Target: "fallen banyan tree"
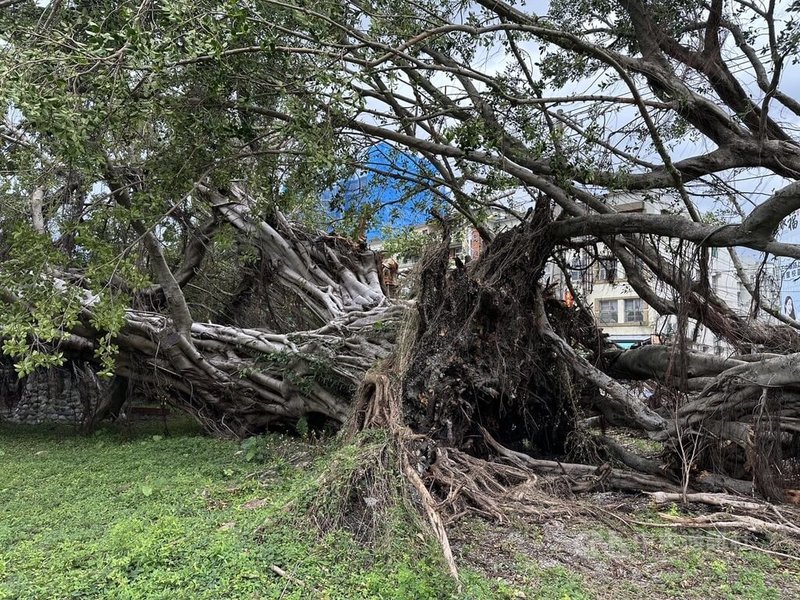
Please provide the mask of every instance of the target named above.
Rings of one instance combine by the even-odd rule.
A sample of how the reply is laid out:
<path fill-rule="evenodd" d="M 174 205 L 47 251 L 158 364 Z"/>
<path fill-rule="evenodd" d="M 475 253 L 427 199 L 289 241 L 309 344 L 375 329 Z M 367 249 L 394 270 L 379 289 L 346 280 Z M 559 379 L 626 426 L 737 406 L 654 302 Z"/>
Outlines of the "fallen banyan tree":
<path fill-rule="evenodd" d="M 347 483 L 356 491 L 399 471 L 449 557 L 445 521 L 469 512 L 494 518 L 539 510 L 549 491 L 560 497 L 599 489 L 654 493 L 659 501 L 696 499 L 749 513 L 740 518 L 711 517 L 693 526 L 799 533 L 768 501 L 797 500 L 800 442 L 800 323 L 760 299 L 760 279 L 737 275 L 754 300 L 752 317 L 768 314 L 781 325 L 739 315 L 717 296 L 709 281 L 709 250 L 743 248 L 770 256 L 800 260 L 800 246 L 780 241 L 780 232 L 800 207 L 800 143 L 787 117 L 800 116 L 800 102 L 779 86 L 798 47 L 793 21 L 747 2 L 616 2 L 548 2 L 549 13 L 496 0 L 471 3 L 360 3 L 249 3 L 246 10 L 135 3 L 110 15 L 102 4 L 3 2 L 0 89 L 9 117 L 0 125 L 3 211 L 0 215 L 0 301 L 4 311 L 4 350 L 22 355 L 31 350 L 89 365 L 113 345 L 117 378 L 183 408 L 214 434 L 242 437 L 272 429 L 334 428 L 361 446 L 364 458 Z M 394 300 L 384 287 L 380 258 L 357 241 L 311 230 L 252 198 L 302 210 L 308 201 L 318 215 L 338 207 L 311 200 L 343 175 L 344 166 L 429 192 L 471 223 L 486 244 L 480 258 L 451 268 L 446 219 L 441 243 L 422 257 L 411 300 Z M 622 350 L 610 346 L 578 294 L 574 308 L 563 304 L 545 277 L 548 260 L 568 275 L 567 257 L 582 252 L 600 260 L 599 245 L 624 267 L 628 286 L 658 314 L 677 318 L 675 343 Z M 510 230 L 493 236 L 479 217 L 501 194 L 526 190 L 537 205 Z M 694 353 L 685 347 L 691 320 L 734 348 L 726 358 Z M 201 310 L 204 276 L 226 269 L 223 310 Z M 120 394 L 91 401 L 88 428 L 119 410 Z M 218 246 L 220 229 L 235 239 L 236 257 L 215 271 Z M 50 320 L 53 296 L 81 305 L 74 318 Z M 623 444 L 610 426 L 658 443 L 659 452 L 640 453 L 641 444 Z M 126 301 L 121 327 L 97 296 L 102 293 Z M 480 67 L 485 51 L 504 48 L 503 69 Z M 730 200 L 722 216 L 699 211 L 711 198 Z M 344 492 L 353 512 L 364 511 L 364 494 Z M 598 81 L 589 94 L 573 95 L 572 81 Z M 668 205 L 646 212 L 644 199 L 664 194 Z M 383 430 L 383 446 L 370 445 L 368 430 Z M 634 198 L 642 206 L 633 213 L 620 207 Z M 390 163 L 372 159 L 380 146 Z M 538 46 L 536 70 L 527 49 Z"/>
<path fill-rule="evenodd" d="M 199 264 L 184 278 L 176 277 L 150 239 L 149 252 L 160 284 L 143 292 L 154 310 L 129 310 L 118 337 L 117 376 L 154 388 L 214 433 L 242 437 L 272 428 L 292 428 L 303 418 L 314 427 L 343 428 L 347 437 L 374 428 L 388 429 L 398 463 L 447 551 L 443 519 L 471 512 L 496 518 L 530 509 L 530 494 L 540 476 L 567 493 L 604 490 L 682 494 L 725 492 L 779 501 L 794 498 L 800 445 L 800 393 L 796 384 L 800 353 L 771 354 L 768 349 L 726 358 L 688 352 L 677 345 L 648 346 L 624 351 L 612 348 L 585 307 L 566 307 L 544 280 L 545 267 L 559 242 L 551 205 L 543 200 L 514 228 L 496 236 L 476 261 L 451 267 L 448 222 L 442 219 L 442 241 L 426 254 L 417 267 L 416 290 L 410 300 L 390 301 L 383 285 L 378 255 L 337 235 L 311 232 L 276 212 L 264 220 L 251 215 L 249 197 L 239 188 L 227 192 L 205 190 L 215 207 L 215 218 L 229 223 L 266 261 L 267 294 L 301 310 L 312 327 L 302 331 L 282 331 L 192 321 L 181 287 L 198 271 Z M 92 328 L 92 295 L 86 294 L 78 323 L 60 345 L 75 358 L 91 359 L 99 333 Z M 659 456 L 642 456 L 605 433 L 612 424 L 664 444 Z M 656 392 L 647 404 L 635 381 L 654 381 Z M 794 337 L 779 329 L 775 339 L 791 344 Z M 99 422 L 112 407 L 99 406 L 93 416 Z M 60 286 L 71 278 L 62 272 Z"/>
<path fill-rule="evenodd" d="M 312 328 L 290 332 L 192 321 L 179 284 L 168 267 L 160 270 L 160 285 L 146 292 L 150 299 L 163 294 L 167 311 L 129 310 L 118 337 L 117 375 L 154 388 L 217 434 L 243 437 L 274 427 L 291 428 L 302 418 L 316 425 L 346 426 L 350 432 L 378 426 L 406 427 L 423 439 L 421 475 L 441 474 L 447 461 L 480 459 L 510 470 L 504 477 L 520 478 L 524 472 L 558 472 L 568 477 L 574 490 L 613 489 L 632 491 L 727 491 L 781 501 L 795 474 L 800 437 L 800 392 L 795 381 L 800 354 L 751 353 L 726 358 L 685 351 L 669 344 L 617 350 L 602 335 L 589 310 L 565 306 L 542 279 L 559 238 L 552 234 L 551 207 L 544 201 L 518 226 L 495 237 L 478 260 L 451 268 L 446 222 L 442 242 L 419 262 L 415 297 L 405 302 L 388 300 L 377 254 L 336 235 L 310 232 L 276 212 L 266 221 L 250 215 L 247 195 L 236 189 L 226 197 L 207 189 L 217 206 L 217 217 L 226 220 L 267 259 L 270 283 L 264 292 L 302 306 Z M 75 357 L 90 359 L 96 346 L 91 297 L 87 293 L 80 322 L 60 344 Z M 605 425 L 622 425 L 665 445 L 660 458 L 642 457 L 605 435 Z M 656 393 L 647 404 L 635 380 L 656 381 Z M 97 422 L 107 415 L 106 406 L 95 409 Z M 682 379 L 672 376 L 680 362 L 684 365 Z M 461 488 L 464 504 L 471 505 L 466 488 Z"/>

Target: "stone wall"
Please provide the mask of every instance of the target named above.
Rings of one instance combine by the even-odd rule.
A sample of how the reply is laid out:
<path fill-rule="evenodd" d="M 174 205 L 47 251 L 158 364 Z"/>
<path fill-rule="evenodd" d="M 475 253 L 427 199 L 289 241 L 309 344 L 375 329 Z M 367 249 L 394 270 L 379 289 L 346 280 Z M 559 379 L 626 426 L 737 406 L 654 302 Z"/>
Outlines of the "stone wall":
<path fill-rule="evenodd" d="M 110 393 L 110 383 L 99 379 L 87 363 L 72 362 L 60 367 L 48 369 L 39 369 L 26 378 L 18 379 L 12 363 L 4 361 L 0 363 L 0 421 L 29 424 L 50 423 L 66 423 L 79 425 L 89 419 L 94 413 L 100 398 Z"/>

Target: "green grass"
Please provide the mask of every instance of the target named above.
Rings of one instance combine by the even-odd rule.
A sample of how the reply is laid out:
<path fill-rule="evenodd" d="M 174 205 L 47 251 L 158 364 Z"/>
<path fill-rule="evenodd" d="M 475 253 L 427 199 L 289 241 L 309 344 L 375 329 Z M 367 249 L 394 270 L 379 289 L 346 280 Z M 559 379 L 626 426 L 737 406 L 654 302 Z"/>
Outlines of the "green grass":
<path fill-rule="evenodd" d="M 265 464 L 247 462 L 237 443 L 202 437 L 186 429 L 170 437 L 161 436 L 157 425 L 132 437 L 116 432 L 103 432 L 87 438 L 65 431 L 0 426 L 0 599 L 107 598 L 111 599 L 294 598 L 466 598 L 509 597 L 510 591 L 467 571 L 462 592 L 445 573 L 437 547 L 420 539 L 412 526 L 400 531 L 384 547 L 365 549 L 343 530 L 322 535 L 309 521 L 305 509 L 318 491 L 315 482 L 328 465 L 327 454 L 290 439 L 273 436 L 264 441 Z M 289 578 L 273 573 L 272 564 L 286 571 Z"/>
<path fill-rule="evenodd" d="M 567 521 L 549 529 L 521 521 L 503 525 L 468 518 L 452 529 L 459 540 L 454 546 L 463 579 L 460 588 L 447 574 L 438 546 L 420 533 L 419 516 L 409 513 L 402 502 L 390 503 L 381 514 L 382 533 L 366 545 L 340 526 L 354 520 L 334 519 L 324 532 L 317 524 L 341 513 L 352 473 L 364 475 L 373 487 L 356 488 L 357 495 L 380 496 L 399 482 L 374 477 L 386 441 L 376 432 L 366 433 L 359 447 L 309 443 L 277 435 L 237 443 L 201 436 L 190 423 L 171 424 L 172 436 L 164 436 L 158 422 L 140 426 L 133 432 L 106 430 L 86 438 L 66 429 L 0 426 L 0 599 L 265 599 L 280 598 L 379 599 L 518 598 L 552 600 L 603 598 L 753 598 L 767 600 L 799 596 L 800 588 L 795 563 L 777 560 L 765 554 L 714 542 L 707 536 L 647 527 L 621 533 L 594 521 Z M 659 521 L 657 515 L 646 510 L 635 519 Z M 273 565 L 289 575 L 275 574 Z"/>
<path fill-rule="evenodd" d="M 530 557 L 518 557 L 518 571 L 525 580 L 527 585 L 538 590 L 536 597 L 541 600 L 591 600 L 595 597 L 587 588 L 581 576 L 567 570 L 561 566 L 543 567 L 530 560 Z"/>
<path fill-rule="evenodd" d="M 715 598 L 727 599 L 772 600 L 795 597 L 799 583 L 796 566 L 792 561 L 781 562 L 768 554 L 723 543 L 712 533 L 693 531 L 682 532 L 674 529 L 639 527 L 638 542 L 599 527 L 594 532 L 602 537 L 608 548 L 616 550 L 624 563 L 631 564 L 639 563 L 640 571 L 655 574 L 654 582 L 640 588 L 639 596 L 673 597 L 702 599 Z M 648 511 L 639 515 L 640 521 L 651 520 L 656 523 L 664 522 Z M 728 534 L 734 539 L 749 536 L 746 532 L 739 536 L 735 533 Z M 759 544 L 758 539 L 752 539 L 750 544 Z M 641 561 L 642 554 L 648 557 L 647 561 Z"/>

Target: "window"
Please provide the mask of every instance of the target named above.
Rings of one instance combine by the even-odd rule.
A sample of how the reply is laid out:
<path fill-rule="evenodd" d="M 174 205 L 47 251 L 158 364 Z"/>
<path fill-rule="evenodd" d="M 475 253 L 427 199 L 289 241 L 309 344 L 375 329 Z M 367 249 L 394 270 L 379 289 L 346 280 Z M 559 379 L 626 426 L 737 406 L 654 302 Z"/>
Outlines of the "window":
<path fill-rule="evenodd" d="M 615 258 L 601 258 L 599 262 L 599 280 L 607 282 L 614 282 L 616 278 L 617 262 Z"/>
<path fill-rule="evenodd" d="M 599 319 L 601 323 L 618 323 L 618 300 L 599 300 Z"/>
<path fill-rule="evenodd" d="M 583 262 L 578 256 L 572 262 L 570 266 L 570 278 L 573 283 L 583 281 L 585 269 L 586 267 Z"/>
<path fill-rule="evenodd" d="M 640 322 L 644 321 L 643 312 L 643 304 L 641 299 L 637 298 L 633 299 L 626 299 L 624 303 L 625 305 L 625 322 Z"/>

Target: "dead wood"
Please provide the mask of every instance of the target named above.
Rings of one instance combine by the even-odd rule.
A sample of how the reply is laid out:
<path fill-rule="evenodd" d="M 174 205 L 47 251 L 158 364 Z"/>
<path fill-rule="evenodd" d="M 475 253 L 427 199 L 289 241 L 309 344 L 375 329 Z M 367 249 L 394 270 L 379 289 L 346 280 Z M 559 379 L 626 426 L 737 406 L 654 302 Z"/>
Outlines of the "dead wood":
<path fill-rule="evenodd" d="M 755 533 L 777 533 L 800 538 L 800 527 L 793 524 L 776 523 L 767 521 L 750 516 L 738 515 L 733 515 L 729 513 L 716 513 L 709 515 L 703 515 L 695 517 L 684 517 L 661 513 L 661 517 L 677 527 L 721 530 L 730 529 L 743 529 Z"/>

